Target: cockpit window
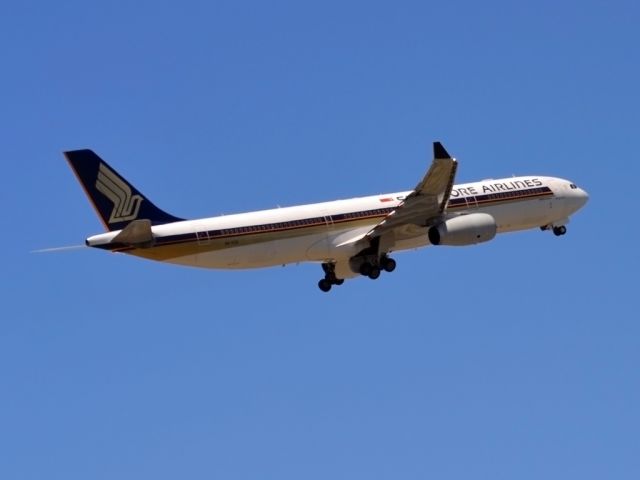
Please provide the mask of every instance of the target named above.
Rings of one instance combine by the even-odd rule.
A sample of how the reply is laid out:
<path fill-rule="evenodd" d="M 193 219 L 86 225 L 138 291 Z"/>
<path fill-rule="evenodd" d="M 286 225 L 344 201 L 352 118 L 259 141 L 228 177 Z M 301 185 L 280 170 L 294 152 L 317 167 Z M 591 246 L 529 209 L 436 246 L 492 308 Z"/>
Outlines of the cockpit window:
<path fill-rule="evenodd" d="M 569 185 L 571 189 L 575 189 L 579 188 L 574 184 L 572 183 Z"/>

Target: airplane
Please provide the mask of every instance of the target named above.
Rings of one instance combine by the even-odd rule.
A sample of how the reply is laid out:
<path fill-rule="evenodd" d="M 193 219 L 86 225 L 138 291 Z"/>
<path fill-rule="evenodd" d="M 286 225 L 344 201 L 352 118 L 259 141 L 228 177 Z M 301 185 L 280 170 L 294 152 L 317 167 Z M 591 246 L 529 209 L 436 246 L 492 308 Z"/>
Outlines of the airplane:
<path fill-rule="evenodd" d="M 551 231 L 557 236 L 565 235 L 569 217 L 586 204 L 588 193 L 569 180 L 545 176 L 522 176 L 454 185 L 458 163 L 439 142 L 433 142 L 433 161 L 426 174 L 413 190 L 401 192 L 190 220 L 176 217 L 160 209 L 90 149 L 68 151 L 64 154 L 104 225 L 106 232 L 88 237 L 85 242 L 87 246 L 173 264 L 216 269 L 244 269 L 310 262 L 320 263 L 324 274 L 317 286 L 325 293 L 351 278 L 362 276 L 377 280 L 383 272 L 394 272 L 397 262 L 389 255 L 394 252 L 429 246 L 468 246 L 492 240 L 496 234 L 538 228 Z"/>

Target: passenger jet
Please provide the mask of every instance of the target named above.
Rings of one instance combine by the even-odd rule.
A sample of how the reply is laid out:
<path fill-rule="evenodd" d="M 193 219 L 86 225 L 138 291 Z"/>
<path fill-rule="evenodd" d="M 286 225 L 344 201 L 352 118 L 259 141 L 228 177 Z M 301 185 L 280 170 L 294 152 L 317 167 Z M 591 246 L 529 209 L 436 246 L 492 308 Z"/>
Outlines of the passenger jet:
<path fill-rule="evenodd" d="M 468 246 L 491 240 L 499 233 L 538 228 L 551 231 L 557 236 L 565 235 L 568 219 L 588 201 L 588 194 L 571 181 L 547 176 L 525 176 L 453 185 L 458 163 L 438 141 L 433 143 L 434 158 L 424 178 L 410 191 L 191 220 L 176 217 L 158 208 L 95 153 L 89 149 L 64 152 L 66 157 L 108 232 L 86 238 L 86 245 L 114 252 L 124 253 L 153 260 L 203 268 L 246 269 L 305 262 L 321 263 L 323 275 L 317 286 L 325 292 L 351 278 L 361 275 L 376 280 L 383 272 L 392 272 L 397 266 L 390 253 L 427 246 Z"/>

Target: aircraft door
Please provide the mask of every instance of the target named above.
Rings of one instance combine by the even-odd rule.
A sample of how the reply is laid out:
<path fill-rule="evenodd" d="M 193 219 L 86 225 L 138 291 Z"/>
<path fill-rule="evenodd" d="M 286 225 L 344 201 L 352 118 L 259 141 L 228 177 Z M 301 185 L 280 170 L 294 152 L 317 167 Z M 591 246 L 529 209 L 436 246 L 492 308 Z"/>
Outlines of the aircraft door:
<path fill-rule="evenodd" d="M 332 216 L 328 215 L 329 216 L 324 216 L 326 227 L 327 225 L 327 232 L 330 232 L 334 224 L 333 221 Z"/>
<path fill-rule="evenodd" d="M 478 204 L 477 201 L 476 196 L 466 196 L 465 199 L 467 205 L 467 209 L 470 210 L 474 210 L 478 208 Z"/>
<path fill-rule="evenodd" d="M 200 232 L 196 232 L 197 241 L 198 245 L 207 245 L 209 244 L 211 240 L 208 231 L 198 231 Z"/>

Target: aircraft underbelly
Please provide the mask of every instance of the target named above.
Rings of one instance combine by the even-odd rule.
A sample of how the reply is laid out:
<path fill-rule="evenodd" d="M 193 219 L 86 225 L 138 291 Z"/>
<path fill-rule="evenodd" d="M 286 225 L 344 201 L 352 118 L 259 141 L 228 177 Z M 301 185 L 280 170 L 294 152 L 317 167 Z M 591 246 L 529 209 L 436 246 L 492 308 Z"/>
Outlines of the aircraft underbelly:
<path fill-rule="evenodd" d="M 274 240 L 242 246 L 200 252 L 169 259 L 167 262 L 204 268 L 227 269 L 234 269 L 257 268 L 307 261 L 307 253 L 310 247 L 323 239 L 325 235 L 310 235 L 299 237 Z"/>

